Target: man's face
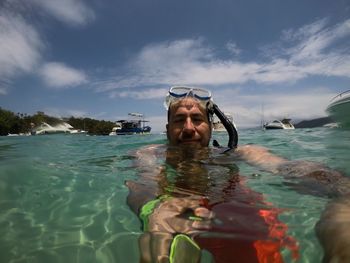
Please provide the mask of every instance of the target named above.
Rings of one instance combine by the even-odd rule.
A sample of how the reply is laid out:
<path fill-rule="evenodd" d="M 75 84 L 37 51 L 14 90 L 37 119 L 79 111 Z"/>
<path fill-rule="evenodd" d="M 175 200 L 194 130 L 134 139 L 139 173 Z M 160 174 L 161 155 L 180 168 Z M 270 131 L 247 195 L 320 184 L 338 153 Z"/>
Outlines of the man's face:
<path fill-rule="evenodd" d="M 206 111 L 195 99 L 191 98 L 185 98 L 177 103 L 173 106 L 171 106 L 169 121 L 166 127 L 168 139 L 171 145 L 196 145 L 204 147 L 208 146 L 210 140 L 211 134 L 211 128 Z"/>

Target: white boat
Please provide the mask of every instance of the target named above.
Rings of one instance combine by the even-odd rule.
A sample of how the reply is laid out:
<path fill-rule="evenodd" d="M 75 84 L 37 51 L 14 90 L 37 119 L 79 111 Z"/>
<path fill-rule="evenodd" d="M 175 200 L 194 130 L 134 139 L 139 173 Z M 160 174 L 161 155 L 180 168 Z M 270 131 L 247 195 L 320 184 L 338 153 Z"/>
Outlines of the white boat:
<path fill-rule="evenodd" d="M 32 135 L 52 134 L 63 133 L 69 133 L 69 128 L 64 125 L 60 125 L 52 126 L 45 122 L 43 122 L 32 131 Z"/>
<path fill-rule="evenodd" d="M 133 117 L 133 119 L 127 120 L 118 120 L 115 124 L 115 125 L 112 129 L 112 130 L 109 134 L 110 136 L 119 135 L 125 135 L 142 134 L 146 134 L 151 132 L 151 127 L 149 126 L 145 126 L 145 123 L 150 121 L 144 120 L 143 114 L 137 113 L 129 113 L 129 115 Z"/>
<path fill-rule="evenodd" d="M 80 129 L 76 129 L 68 123 L 64 122 L 62 123 L 57 127 L 62 127 L 64 129 L 68 131 L 68 133 L 73 134 L 86 134 L 87 132 L 87 131 Z"/>
<path fill-rule="evenodd" d="M 226 132 L 226 129 L 223 124 L 218 118 L 215 114 L 213 120 L 213 131 L 218 132 Z M 233 119 L 232 115 L 228 113 L 224 113 L 224 114 L 233 124 Z"/>
<path fill-rule="evenodd" d="M 40 125 L 32 130 L 31 134 L 33 135 L 52 134 L 64 133 L 71 134 L 75 134 L 86 133 L 86 131 L 74 129 L 71 125 L 65 122 L 52 126 L 45 122 L 42 122 L 41 125 Z"/>
<path fill-rule="evenodd" d="M 335 121 L 342 127 L 350 127 L 350 90 L 341 93 L 331 99 L 330 103 L 326 109 L 326 111 L 331 118 Z"/>
<path fill-rule="evenodd" d="M 324 125 L 323 126 L 323 127 L 328 128 L 338 128 L 339 127 L 338 123 L 329 123 Z"/>
<path fill-rule="evenodd" d="M 116 135 L 121 132 L 122 127 L 122 123 L 120 121 L 116 121 L 118 122 L 115 122 L 115 126 L 113 127 L 111 133 L 110 131 L 109 135 L 112 136 Z"/>
<path fill-rule="evenodd" d="M 285 118 L 281 120 L 275 120 L 271 122 L 267 123 L 262 127 L 265 129 L 295 129 L 294 125 L 290 122 L 292 120 L 290 119 Z"/>

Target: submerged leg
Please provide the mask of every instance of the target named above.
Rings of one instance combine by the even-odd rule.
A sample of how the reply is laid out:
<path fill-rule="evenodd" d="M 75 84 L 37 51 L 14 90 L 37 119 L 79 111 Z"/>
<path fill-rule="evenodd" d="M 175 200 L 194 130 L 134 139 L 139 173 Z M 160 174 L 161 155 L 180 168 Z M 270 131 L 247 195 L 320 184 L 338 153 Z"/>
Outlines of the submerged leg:
<path fill-rule="evenodd" d="M 333 201 L 327 205 L 326 209 L 323 212 L 320 219 L 316 225 L 316 232 L 321 244 L 324 249 L 324 257 L 323 262 L 330 262 L 334 263 L 341 262 L 350 262 L 350 217 L 350 195 L 341 198 Z"/>

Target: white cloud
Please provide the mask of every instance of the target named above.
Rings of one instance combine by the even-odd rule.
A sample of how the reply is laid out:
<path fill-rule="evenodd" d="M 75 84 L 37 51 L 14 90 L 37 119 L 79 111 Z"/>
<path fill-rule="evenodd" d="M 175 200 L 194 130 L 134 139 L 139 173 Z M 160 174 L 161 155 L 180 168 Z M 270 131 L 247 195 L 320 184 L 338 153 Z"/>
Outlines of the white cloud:
<path fill-rule="evenodd" d="M 245 94 L 243 90 L 238 88 L 236 89 L 216 90 L 214 100 L 221 108 L 224 111 L 232 114 L 236 123 L 240 127 L 251 127 L 256 126 L 262 121 L 262 115 L 264 115 L 265 122 L 286 117 L 291 118 L 293 122 L 302 119 L 310 119 L 325 116 L 325 109 L 328 104 L 330 99 L 334 96 L 334 93 L 323 87 L 315 87 L 302 92 L 284 91 L 278 91 L 250 94 Z"/>
<path fill-rule="evenodd" d="M 65 109 L 58 108 L 49 107 L 45 108 L 43 110 L 47 115 L 57 117 L 57 118 L 70 117 L 72 116 L 78 118 L 84 117 L 88 116 L 88 113 L 84 111 L 80 110 L 72 109 L 63 108 Z"/>
<path fill-rule="evenodd" d="M 30 0 L 24 3 L 16 0 L 11 1 L 5 1 L 0 12 L 0 72 L 1 94 L 6 95 L 10 85 L 9 84 L 12 78 L 21 73 L 33 73 L 43 60 L 42 53 L 45 47 L 39 34 L 33 25 L 23 17 L 31 10 L 29 5 L 34 5 L 43 9 L 48 13 L 55 16 L 59 20 L 66 22 L 72 25 L 82 25 L 93 19 L 94 15 L 92 11 L 81 0 L 62 0 L 58 1 L 48 0 Z M 82 72 L 68 67 L 62 64 L 50 64 L 42 65 L 41 75 L 46 83 L 50 86 L 55 87 L 64 87 L 78 85 L 86 81 L 86 76 Z"/>
<path fill-rule="evenodd" d="M 158 89 L 152 88 L 154 89 L 150 89 L 141 91 L 117 91 L 110 93 L 110 97 L 113 98 L 117 97 L 124 98 L 143 99 L 151 99 L 164 98 L 168 91 L 168 89 Z"/>
<path fill-rule="evenodd" d="M 274 51 L 269 53 L 265 61 L 241 61 L 237 59 L 219 59 L 215 57 L 215 50 L 205 45 L 203 39 L 188 39 L 149 45 L 144 47 L 129 63 L 128 68 L 129 75 L 122 77 L 118 76 L 99 85 L 99 90 L 105 91 L 119 88 L 158 85 L 172 85 L 178 83 L 185 83 L 191 85 L 208 85 L 241 84 L 250 81 L 260 84 L 271 84 L 294 83 L 309 76 L 339 76 L 348 78 L 350 74 L 350 56 L 348 50 L 350 31 L 350 19 L 333 26 L 327 26 L 327 20 L 320 20 L 296 30 L 284 31 L 281 42 L 274 45 Z M 231 41 L 230 48 L 236 48 L 235 44 Z M 333 47 L 334 43 L 338 46 Z"/>
<path fill-rule="evenodd" d="M 166 85 L 180 83 L 194 83 L 191 77 L 186 75 L 187 70 L 202 69 L 201 63 L 205 64 L 212 60 L 212 52 L 209 48 L 204 46 L 201 39 L 191 40 L 193 39 L 188 39 L 184 40 L 154 44 L 145 46 L 134 58 L 129 61 L 126 71 L 126 76 L 122 77 L 118 76 L 102 82 L 96 83 L 97 90 L 102 91 L 106 91 L 114 89 L 130 87 L 145 86 Z"/>
<path fill-rule="evenodd" d="M 41 59 L 41 52 L 44 47 L 37 31 L 21 17 L 15 14 L 11 13 L 0 12 L 0 80 L 11 78 L 16 74 L 26 72 L 24 73 L 32 72 L 33 68 L 38 64 Z"/>
<path fill-rule="evenodd" d="M 164 85 L 168 86 L 182 84 L 207 87 L 215 91 L 215 100 L 226 111 L 233 113 L 237 124 L 241 127 L 257 126 L 261 120 L 261 106 L 265 105 L 265 120 L 286 117 L 294 119 L 308 119 L 325 116 L 325 110 L 330 98 L 335 95 L 328 87 L 305 87 L 304 91 L 298 87 L 298 93 L 291 90 L 298 85 L 298 81 L 313 77 L 335 77 L 350 78 L 350 56 L 349 52 L 350 20 L 346 20 L 330 27 L 328 19 L 323 19 L 295 30 L 287 30 L 283 32 L 281 40 L 265 50 L 265 56 L 262 60 L 244 61 L 238 58 L 219 59 L 215 54 L 215 50 L 207 46 L 203 39 L 188 39 L 154 44 L 145 46 L 129 63 L 124 75 L 118 75 L 111 79 L 98 83 L 99 91 L 109 91 L 111 97 L 130 97 L 142 99 L 149 99 L 150 92 L 143 92 L 133 91 L 132 88 L 145 87 L 158 87 Z M 246 88 L 251 84 L 255 86 L 256 95 L 248 94 Z M 163 93 L 154 92 L 154 97 L 164 97 Z M 227 48 L 237 48 L 234 42 L 230 42 Z M 223 87 L 231 86 L 231 88 L 223 91 Z M 130 91 L 125 91 L 126 87 Z M 257 57 L 261 58 L 260 53 Z"/>
<path fill-rule="evenodd" d="M 53 62 L 47 63 L 43 65 L 39 71 L 39 74 L 42 78 L 45 84 L 50 87 L 57 88 L 68 88 L 73 86 L 77 86 L 83 84 L 87 82 L 87 77 L 84 72 L 70 67 L 62 63 Z"/>
<path fill-rule="evenodd" d="M 73 26 L 80 25 L 84 25 L 93 20 L 94 20 L 95 16 L 93 10 L 86 5 L 83 1 L 79 0 L 58 0 L 60 1 L 52 0 L 29 0 L 30 2 L 46 11 L 49 14 L 54 16 L 58 20 Z"/>
<path fill-rule="evenodd" d="M 230 43 L 229 41 L 226 45 L 227 50 L 231 52 L 231 53 L 235 55 L 239 55 L 241 52 L 242 51 L 235 42 L 230 41 Z"/>
<path fill-rule="evenodd" d="M 350 70 L 350 56 L 348 52 L 348 38 L 350 35 L 350 19 L 331 27 L 327 27 L 326 20 L 325 19 L 314 22 L 313 24 L 307 25 L 295 31 L 290 30 L 284 40 L 293 40 L 298 42 L 294 46 L 287 49 L 285 49 L 285 53 L 290 56 L 289 63 L 295 65 L 301 69 L 307 74 L 314 75 L 337 76 L 341 76 L 348 77 Z M 337 45 L 337 49 L 332 49 L 332 45 Z"/>

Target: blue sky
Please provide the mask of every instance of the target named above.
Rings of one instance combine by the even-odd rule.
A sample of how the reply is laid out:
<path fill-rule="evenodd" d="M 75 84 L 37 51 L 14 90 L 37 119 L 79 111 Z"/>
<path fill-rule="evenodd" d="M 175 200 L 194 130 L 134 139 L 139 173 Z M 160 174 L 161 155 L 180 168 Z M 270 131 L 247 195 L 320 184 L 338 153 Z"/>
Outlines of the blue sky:
<path fill-rule="evenodd" d="M 308 119 L 325 116 L 325 109 L 330 99 L 338 93 L 350 89 L 350 2 L 346 0 L 190 0 L 28 0 L 2 0 L 0 4 L 0 107 L 16 112 L 31 114 L 41 111 L 54 116 L 89 117 L 114 121 L 126 117 L 129 112 L 142 112 L 150 121 L 154 131 L 164 131 L 166 111 L 163 105 L 164 96 L 171 85 L 188 85 L 206 88 L 212 91 L 214 100 L 222 110 L 232 114 L 239 128 L 259 126 L 263 112 L 266 120 L 285 117 L 295 120 Z"/>

